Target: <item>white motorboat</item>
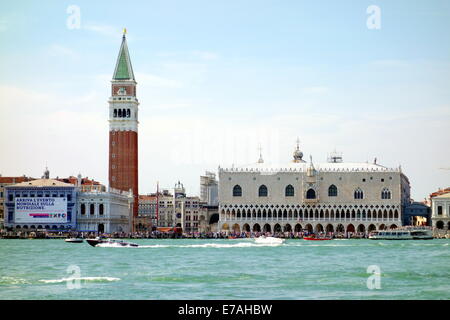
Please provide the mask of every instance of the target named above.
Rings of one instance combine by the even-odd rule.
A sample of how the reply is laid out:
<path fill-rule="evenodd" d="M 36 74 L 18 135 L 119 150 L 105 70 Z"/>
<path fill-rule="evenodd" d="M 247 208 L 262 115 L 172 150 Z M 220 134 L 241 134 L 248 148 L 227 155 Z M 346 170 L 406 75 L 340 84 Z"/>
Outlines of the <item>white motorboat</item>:
<path fill-rule="evenodd" d="M 428 229 L 396 229 L 392 230 L 380 231 L 375 231 L 369 234 L 369 239 L 376 240 L 428 240 L 433 239 L 432 231 Z"/>
<path fill-rule="evenodd" d="M 81 238 L 68 238 L 64 240 L 66 241 L 64 242 L 73 243 L 82 243 L 84 240 Z"/>
<path fill-rule="evenodd" d="M 285 239 L 278 238 L 272 237 L 261 236 L 257 238 L 255 238 L 255 243 L 260 244 L 283 244 L 285 240 Z"/>
<path fill-rule="evenodd" d="M 135 243 L 130 242 L 126 242 L 122 240 L 108 239 L 102 239 L 98 237 L 94 239 L 87 239 L 88 244 L 94 247 L 138 247 L 139 245 Z"/>

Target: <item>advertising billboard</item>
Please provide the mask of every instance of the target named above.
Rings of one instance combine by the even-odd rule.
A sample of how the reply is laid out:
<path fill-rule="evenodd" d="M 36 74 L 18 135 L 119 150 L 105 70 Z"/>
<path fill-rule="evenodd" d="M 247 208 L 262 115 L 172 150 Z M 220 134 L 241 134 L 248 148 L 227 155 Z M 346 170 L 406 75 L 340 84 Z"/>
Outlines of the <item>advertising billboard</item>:
<path fill-rule="evenodd" d="M 65 198 L 40 197 L 32 198 L 23 198 L 19 197 L 15 199 L 15 223 L 67 223 L 67 199 Z"/>

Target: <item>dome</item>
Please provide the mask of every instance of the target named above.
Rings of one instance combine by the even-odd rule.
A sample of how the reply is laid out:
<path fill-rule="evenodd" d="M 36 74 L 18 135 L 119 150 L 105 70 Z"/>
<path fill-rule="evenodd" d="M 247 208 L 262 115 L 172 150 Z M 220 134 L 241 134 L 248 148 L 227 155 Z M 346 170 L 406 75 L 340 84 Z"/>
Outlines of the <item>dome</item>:
<path fill-rule="evenodd" d="M 297 139 L 297 147 L 293 154 L 293 158 L 294 158 L 293 162 L 306 162 L 302 159 L 303 157 L 303 153 L 299 148 L 299 139 Z"/>
<path fill-rule="evenodd" d="M 293 155 L 294 161 L 302 161 L 303 153 L 299 150 L 298 149 L 294 151 Z"/>

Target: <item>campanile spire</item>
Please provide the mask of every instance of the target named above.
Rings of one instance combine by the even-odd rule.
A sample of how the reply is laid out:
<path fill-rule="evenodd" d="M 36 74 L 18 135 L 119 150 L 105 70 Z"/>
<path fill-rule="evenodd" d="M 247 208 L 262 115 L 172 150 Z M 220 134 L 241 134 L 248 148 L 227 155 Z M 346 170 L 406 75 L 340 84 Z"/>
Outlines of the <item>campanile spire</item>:
<path fill-rule="evenodd" d="M 124 29 L 122 40 L 111 84 L 111 96 L 109 99 L 109 186 L 113 188 L 127 192 L 131 189 L 134 197 L 133 215 L 137 217 L 138 207 L 138 108 L 139 104 L 136 94 L 136 84 L 126 39 L 126 29 Z"/>
<path fill-rule="evenodd" d="M 119 52 L 113 77 L 114 80 L 135 80 L 132 66 L 127 44 L 126 37 L 126 29 L 124 29 L 121 46 Z"/>

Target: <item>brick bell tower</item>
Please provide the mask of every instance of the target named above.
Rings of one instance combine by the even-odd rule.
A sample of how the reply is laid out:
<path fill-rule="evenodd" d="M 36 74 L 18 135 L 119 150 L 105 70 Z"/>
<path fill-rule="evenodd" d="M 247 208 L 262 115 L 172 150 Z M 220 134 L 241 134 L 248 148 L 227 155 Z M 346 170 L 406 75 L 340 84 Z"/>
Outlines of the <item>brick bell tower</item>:
<path fill-rule="evenodd" d="M 121 45 L 111 85 L 111 96 L 109 99 L 109 186 L 113 188 L 125 191 L 132 190 L 134 198 L 133 211 L 133 217 L 136 217 L 138 212 L 138 107 L 139 103 L 136 97 L 136 83 L 127 46 L 126 35 L 126 29 L 124 29 Z"/>

